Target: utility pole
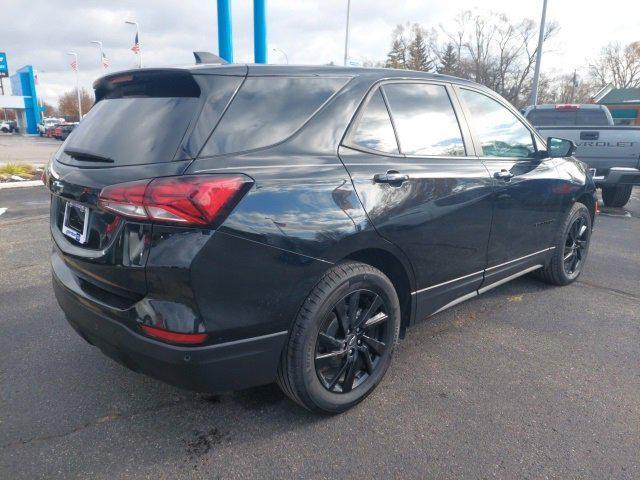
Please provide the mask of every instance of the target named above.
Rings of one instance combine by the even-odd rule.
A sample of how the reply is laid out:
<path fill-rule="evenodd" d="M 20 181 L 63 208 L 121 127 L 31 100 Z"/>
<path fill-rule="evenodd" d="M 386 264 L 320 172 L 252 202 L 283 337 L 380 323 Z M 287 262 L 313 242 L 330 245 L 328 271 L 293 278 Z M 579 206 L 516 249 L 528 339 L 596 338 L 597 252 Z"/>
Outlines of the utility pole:
<path fill-rule="evenodd" d="M 229 63 L 233 63 L 232 25 L 231 20 L 231 9 L 230 0 L 217 0 L 218 30 L 218 34 L 219 56 Z"/>
<path fill-rule="evenodd" d="M 79 88 L 79 80 L 78 69 L 79 71 L 78 57 L 77 52 L 71 51 L 67 54 L 74 57 L 74 61 L 72 65 L 75 65 L 74 72 L 75 70 L 76 87 L 78 107 L 79 121 L 81 121 L 82 117 L 81 95 Z"/>
<path fill-rule="evenodd" d="M 125 23 L 130 25 L 134 25 L 136 29 L 136 36 L 135 38 L 136 42 L 132 48 L 132 49 L 137 47 L 137 50 L 133 50 L 138 56 L 138 68 L 142 68 L 142 56 L 140 38 L 140 30 L 138 22 L 134 21 L 125 20 Z"/>
<path fill-rule="evenodd" d="M 350 18 L 350 8 L 351 0 L 347 0 L 347 5 L 346 28 L 345 36 L 344 59 L 344 66 L 346 66 L 348 60 L 349 40 Z"/>
<path fill-rule="evenodd" d="M 266 6 L 265 4 L 266 0 L 253 0 L 254 12 L 253 11 L 254 19 L 254 57 L 255 63 L 267 63 L 267 49 L 266 14 Z"/>
<path fill-rule="evenodd" d="M 543 0 L 543 7 L 541 20 L 540 27 L 538 45 L 536 55 L 536 61 L 533 81 L 532 84 L 531 100 L 531 104 L 535 106 L 537 104 L 538 96 L 538 90 L 540 70 L 544 37 L 546 18 L 547 0 Z"/>

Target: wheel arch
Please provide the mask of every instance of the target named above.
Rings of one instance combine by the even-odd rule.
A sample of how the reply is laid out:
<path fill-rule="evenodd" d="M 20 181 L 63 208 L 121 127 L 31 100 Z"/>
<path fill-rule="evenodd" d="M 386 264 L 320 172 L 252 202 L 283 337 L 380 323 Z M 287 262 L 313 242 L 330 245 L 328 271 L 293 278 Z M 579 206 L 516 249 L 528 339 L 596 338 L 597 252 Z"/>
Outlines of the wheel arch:
<path fill-rule="evenodd" d="M 580 196 L 576 199 L 576 203 L 580 203 L 586 206 L 590 213 L 592 226 L 593 226 L 595 220 L 596 208 L 596 204 L 597 200 L 593 194 L 588 192 L 585 192 Z"/>
<path fill-rule="evenodd" d="M 372 266 L 378 269 L 388 277 L 392 283 L 397 293 L 401 309 L 401 330 L 400 335 L 403 339 L 407 328 L 413 323 L 413 317 L 415 312 L 414 297 L 411 293 L 413 290 L 413 281 L 412 273 L 399 257 L 387 250 L 373 247 L 361 249 L 353 252 L 344 257 L 341 261 L 345 261 L 349 260 L 362 262 Z"/>

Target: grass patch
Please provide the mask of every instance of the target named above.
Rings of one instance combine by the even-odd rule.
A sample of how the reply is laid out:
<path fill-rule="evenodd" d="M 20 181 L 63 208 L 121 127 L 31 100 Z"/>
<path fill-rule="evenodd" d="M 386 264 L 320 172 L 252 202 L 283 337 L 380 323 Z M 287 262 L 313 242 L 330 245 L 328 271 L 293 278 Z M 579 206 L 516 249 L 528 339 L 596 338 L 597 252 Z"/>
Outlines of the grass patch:
<path fill-rule="evenodd" d="M 33 174 L 34 170 L 33 166 L 29 165 L 19 164 L 14 164 L 8 163 L 10 164 L 2 165 L 0 167 L 0 175 L 10 176 L 12 175 L 25 176 L 29 176 Z"/>

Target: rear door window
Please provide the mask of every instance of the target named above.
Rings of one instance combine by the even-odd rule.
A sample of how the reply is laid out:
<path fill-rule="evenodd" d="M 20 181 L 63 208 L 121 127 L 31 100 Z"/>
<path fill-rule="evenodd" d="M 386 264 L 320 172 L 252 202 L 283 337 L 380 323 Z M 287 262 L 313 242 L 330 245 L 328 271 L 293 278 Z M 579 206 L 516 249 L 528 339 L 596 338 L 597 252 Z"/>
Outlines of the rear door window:
<path fill-rule="evenodd" d="M 348 78 L 304 77 L 248 77 L 242 86 L 202 151 L 201 156 L 210 156 L 251 150 L 279 143 L 292 135 L 327 101 L 347 82 Z"/>
<path fill-rule="evenodd" d="M 465 156 L 465 149 L 459 124 L 445 86 L 419 83 L 390 83 L 382 87 L 389 103 L 389 107 L 398 136 L 401 153 L 408 155 L 425 156 Z"/>
<path fill-rule="evenodd" d="M 399 152 L 397 143 L 392 123 L 384 100 L 382 94 L 378 88 L 372 96 L 371 95 L 361 114 L 351 135 L 349 143 L 356 147 L 362 147 L 384 153 L 398 154 Z"/>

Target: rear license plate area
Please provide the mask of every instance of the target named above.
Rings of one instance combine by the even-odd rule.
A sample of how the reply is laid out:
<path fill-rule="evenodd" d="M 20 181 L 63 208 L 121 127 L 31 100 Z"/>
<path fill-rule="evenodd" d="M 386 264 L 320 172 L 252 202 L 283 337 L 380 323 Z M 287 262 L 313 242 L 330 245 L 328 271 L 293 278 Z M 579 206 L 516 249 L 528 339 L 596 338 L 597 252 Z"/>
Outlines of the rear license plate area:
<path fill-rule="evenodd" d="M 82 205 L 73 202 L 67 201 L 64 207 L 64 215 L 62 225 L 62 233 L 76 241 L 77 243 L 86 244 L 88 239 L 89 209 Z"/>

